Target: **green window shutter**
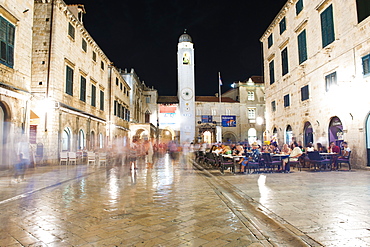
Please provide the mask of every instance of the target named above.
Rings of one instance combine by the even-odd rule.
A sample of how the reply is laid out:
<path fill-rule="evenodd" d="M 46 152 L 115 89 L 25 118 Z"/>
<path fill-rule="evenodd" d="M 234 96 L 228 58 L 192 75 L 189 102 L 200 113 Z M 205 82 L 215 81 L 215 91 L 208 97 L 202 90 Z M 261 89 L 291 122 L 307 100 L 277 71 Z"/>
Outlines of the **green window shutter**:
<path fill-rule="evenodd" d="M 370 72 L 370 55 L 368 55 L 364 57 L 363 56 L 362 61 L 363 71 L 363 75 L 368 75 Z"/>
<path fill-rule="evenodd" d="M 288 51 L 286 47 L 283 51 L 282 49 L 281 55 L 282 61 L 282 74 L 283 76 L 289 72 L 288 63 Z"/>
<path fill-rule="evenodd" d="M 104 111 L 104 91 L 100 91 L 100 110 Z"/>
<path fill-rule="evenodd" d="M 68 66 L 66 66 L 66 93 L 72 96 L 73 96 L 73 69 Z"/>
<path fill-rule="evenodd" d="M 86 79 L 82 76 L 81 75 L 80 88 L 80 100 L 84 102 L 86 102 Z"/>
<path fill-rule="evenodd" d="M 306 30 L 303 30 L 298 36 L 298 46 L 299 60 L 299 64 L 300 64 L 307 60 L 307 51 L 306 34 Z"/>
<path fill-rule="evenodd" d="M 91 105 L 95 107 L 96 105 L 96 89 L 95 85 L 92 85 L 91 100 Z"/>
<path fill-rule="evenodd" d="M 296 15 L 298 15 L 303 9 L 303 0 L 298 0 L 298 2 L 296 4 Z"/>
<path fill-rule="evenodd" d="M 269 64 L 269 73 L 270 81 L 270 85 L 274 83 L 275 82 L 274 69 L 274 60 L 272 60 Z"/>
<path fill-rule="evenodd" d="M 333 8 L 331 4 L 329 7 L 322 12 L 320 16 L 321 18 L 322 39 L 322 44 L 323 48 L 330 44 L 331 43 L 335 40 L 334 26 L 333 15 Z"/>

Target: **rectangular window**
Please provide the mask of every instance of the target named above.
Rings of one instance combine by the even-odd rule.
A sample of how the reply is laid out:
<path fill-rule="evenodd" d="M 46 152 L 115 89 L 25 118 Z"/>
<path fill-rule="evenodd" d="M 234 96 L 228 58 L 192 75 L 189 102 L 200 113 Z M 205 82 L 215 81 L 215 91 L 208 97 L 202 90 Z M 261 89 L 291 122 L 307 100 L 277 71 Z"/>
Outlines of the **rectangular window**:
<path fill-rule="evenodd" d="M 295 6 L 296 8 L 296 15 L 298 15 L 303 9 L 303 0 L 298 0 Z"/>
<path fill-rule="evenodd" d="M 323 48 L 332 43 L 335 39 L 334 27 L 333 12 L 333 8 L 331 4 L 330 6 L 325 9 L 321 14 L 320 16 L 321 20 L 322 43 L 322 46 Z"/>
<path fill-rule="evenodd" d="M 334 72 L 330 74 L 326 76 L 325 75 L 325 80 L 326 92 L 328 92 L 332 86 L 337 85 L 337 76 L 336 72 Z"/>
<path fill-rule="evenodd" d="M 15 30 L 15 26 L 10 23 L 2 17 L 0 15 L 0 63 L 1 63 L 11 68 L 13 68 L 14 62 L 14 48 Z"/>
<path fill-rule="evenodd" d="M 104 63 L 105 62 L 101 61 L 101 69 L 104 70 Z"/>
<path fill-rule="evenodd" d="M 370 74 L 370 54 L 365 56 L 362 59 L 363 74 L 364 76 Z"/>
<path fill-rule="evenodd" d="M 146 103 L 150 103 L 150 98 L 151 100 L 150 96 L 146 96 Z"/>
<path fill-rule="evenodd" d="M 286 107 L 290 106 L 290 95 L 288 94 L 284 96 L 284 107 Z"/>
<path fill-rule="evenodd" d="M 70 95 L 73 96 L 73 69 L 68 66 L 66 66 L 66 90 L 65 92 Z"/>
<path fill-rule="evenodd" d="M 269 38 L 268 36 L 268 48 L 270 48 L 273 44 L 273 34 L 270 34 Z"/>
<path fill-rule="evenodd" d="M 96 61 L 96 52 L 93 51 L 92 56 L 93 61 L 97 62 Z"/>
<path fill-rule="evenodd" d="M 124 94 L 126 94 L 126 87 L 122 88 L 124 89 Z"/>
<path fill-rule="evenodd" d="M 82 47 L 83 51 L 87 52 L 87 43 L 83 38 L 82 40 Z"/>
<path fill-rule="evenodd" d="M 357 9 L 358 23 L 362 22 L 365 19 L 369 16 L 370 16 L 370 1 L 366 0 L 356 0 Z"/>
<path fill-rule="evenodd" d="M 275 82 L 274 69 L 274 60 L 272 60 L 269 64 L 269 73 L 270 85 L 271 85 Z"/>
<path fill-rule="evenodd" d="M 91 105 L 95 107 L 96 105 L 96 86 L 94 85 L 92 85 L 91 96 Z"/>
<path fill-rule="evenodd" d="M 272 111 L 275 112 L 276 110 L 276 101 L 272 101 L 271 104 Z"/>
<path fill-rule="evenodd" d="M 104 91 L 100 90 L 100 110 L 104 111 Z"/>
<path fill-rule="evenodd" d="M 279 24 L 280 34 L 282 34 L 286 29 L 286 19 L 284 16 L 283 18 L 280 22 Z"/>
<path fill-rule="evenodd" d="M 248 100 L 254 101 L 255 97 L 254 92 L 252 91 L 248 91 Z"/>
<path fill-rule="evenodd" d="M 301 88 L 301 101 L 305 101 L 305 100 L 309 99 L 309 86 L 307 85 Z"/>
<path fill-rule="evenodd" d="M 68 31 L 68 35 L 73 39 L 75 39 L 75 27 L 70 23 L 69 22 Z"/>
<path fill-rule="evenodd" d="M 287 46 L 284 50 L 283 49 L 281 53 L 282 65 L 282 74 L 283 76 L 289 72 L 288 65 L 288 53 Z"/>
<path fill-rule="evenodd" d="M 114 116 L 117 116 L 117 105 L 118 103 L 115 99 L 114 104 Z"/>
<path fill-rule="evenodd" d="M 81 75 L 80 82 L 80 100 L 84 102 L 86 102 L 86 78 L 85 78 L 82 76 Z"/>
<path fill-rule="evenodd" d="M 123 83 L 120 83 L 120 90 L 124 89 L 123 88 Z"/>
<path fill-rule="evenodd" d="M 307 53 L 306 36 L 306 30 L 303 30 L 298 36 L 298 46 L 299 60 L 299 64 L 300 64 L 307 60 Z"/>
<path fill-rule="evenodd" d="M 116 86 L 120 85 L 119 84 L 119 80 L 120 79 L 116 78 Z"/>
<path fill-rule="evenodd" d="M 248 108 L 248 118 L 251 119 L 255 119 L 256 114 L 254 113 L 256 113 L 256 109 L 254 108 Z"/>

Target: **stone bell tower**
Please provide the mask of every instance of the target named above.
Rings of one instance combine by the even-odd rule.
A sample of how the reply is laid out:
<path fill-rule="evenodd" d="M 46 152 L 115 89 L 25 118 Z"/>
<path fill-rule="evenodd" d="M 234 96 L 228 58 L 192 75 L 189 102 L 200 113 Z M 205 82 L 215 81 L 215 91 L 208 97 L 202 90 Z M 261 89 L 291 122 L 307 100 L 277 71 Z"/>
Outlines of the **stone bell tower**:
<path fill-rule="evenodd" d="M 179 40 L 177 57 L 178 55 L 178 96 L 179 102 L 180 124 L 180 142 L 190 142 L 195 140 L 195 85 L 194 66 L 195 68 L 194 59 L 194 50 L 191 36 L 186 33 L 186 31 L 180 36 Z"/>

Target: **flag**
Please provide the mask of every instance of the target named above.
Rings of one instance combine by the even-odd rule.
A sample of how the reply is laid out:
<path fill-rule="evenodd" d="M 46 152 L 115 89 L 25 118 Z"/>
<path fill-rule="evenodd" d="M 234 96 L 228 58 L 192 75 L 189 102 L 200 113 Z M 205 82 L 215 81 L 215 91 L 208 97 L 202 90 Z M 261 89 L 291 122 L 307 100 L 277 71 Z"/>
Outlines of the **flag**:
<path fill-rule="evenodd" d="M 219 74 L 219 85 L 222 86 L 223 85 L 222 82 L 220 74 L 220 71 Z"/>

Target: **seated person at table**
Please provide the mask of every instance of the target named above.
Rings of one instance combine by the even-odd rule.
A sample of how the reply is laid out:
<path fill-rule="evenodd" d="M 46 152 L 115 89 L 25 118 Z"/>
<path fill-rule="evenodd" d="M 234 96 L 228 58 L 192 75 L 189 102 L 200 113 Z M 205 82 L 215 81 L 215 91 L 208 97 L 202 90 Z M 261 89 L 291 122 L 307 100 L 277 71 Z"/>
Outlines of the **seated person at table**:
<path fill-rule="evenodd" d="M 240 166 L 240 172 L 242 172 L 242 166 L 243 168 L 243 172 L 246 172 L 247 165 L 249 161 L 253 162 L 257 162 L 259 161 L 259 157 L 261 153 L 258 147 L 257 143 L 253 143 L 252 146 L 251 155 L 250 153 L 249 157 L 244 157 L 240 159 L 238 163 Z"/>
<path fill-rule="evenodd" d="M 242 146 L 241 145 L 237 145 L 235 150 L 233 151 L 233 155 L 240 156 L 244 155 L 244 150 Z"/>
<path fill-rule="evenodd" d="M 282 150 L 281 149 L 281 154 L 290 154 L 291 153 L 291 149 L 289 148 L 288 144 L 284 144 Z"/>
<path fill-rule="evenodd" d="M 327 151 L 326 147 L 321 144 L 322 143 L 318 143 L 316 144 L 317 146 L 317 151 L 319 151 L 319 153 L 327 153 Z"/>
<path fill-rule="evenodd" d="M 223 154 L 232 154 L 232 152 L 230 146 L 224 146 L 222 153 Z"/>
<path fill-rule="evenodd" d="M 292 145 L 293 149 L 290 154 L 290 157 L 282 160 L 282 170 L 285 171 L 285 167 L 289 160 L 292 161 L 298 161 L 298 158 L 302 155 L 302 151 L 301 149 L 296 142 L 293 142 Z"/>
<path fill-rule="evenodd" d="M 270 145 L 270 153 L 279 154 L 280 152 L 280 148 L 279 150 L 278 146 L 276 142 L 272 143 Z"/>
<path fill-rule="evenodd" d="M 341 153 L 340 148 L 334 143 L 336 142 L 330 142 L 329 151 L 328 149 L 329 153 L 341 154 L 339 153 Z M 331 160 L 332 160 L 332 165 L 331 163 L 332 169 L 335 169 L 336 161 L 338 157 L 337 156 L 333 156 Z"/>
<path fill-rule="evenodd" d="M 343 142 L 342 145 L 343 149 L 341 155 L 340 157 L 339 155 L 339 158 L 344 159 L 348 159 L 349 153 L 352 150 L 348 147 L 348 143 L 347 142 Z"/>
<path fill-rule="evenodd" d="M 221 153 L 223 150 L 223 148 L 221 146 L 219 147 L 216 146 L 212 152 L 213 153 L 217 154 L 217 155 Z"/>
<path fill-rule="evenodd" d="M 311 142 L 307 144 L 305 151 L 307 152 L 311 152 L 315 151 L 313 146 Z"/>

